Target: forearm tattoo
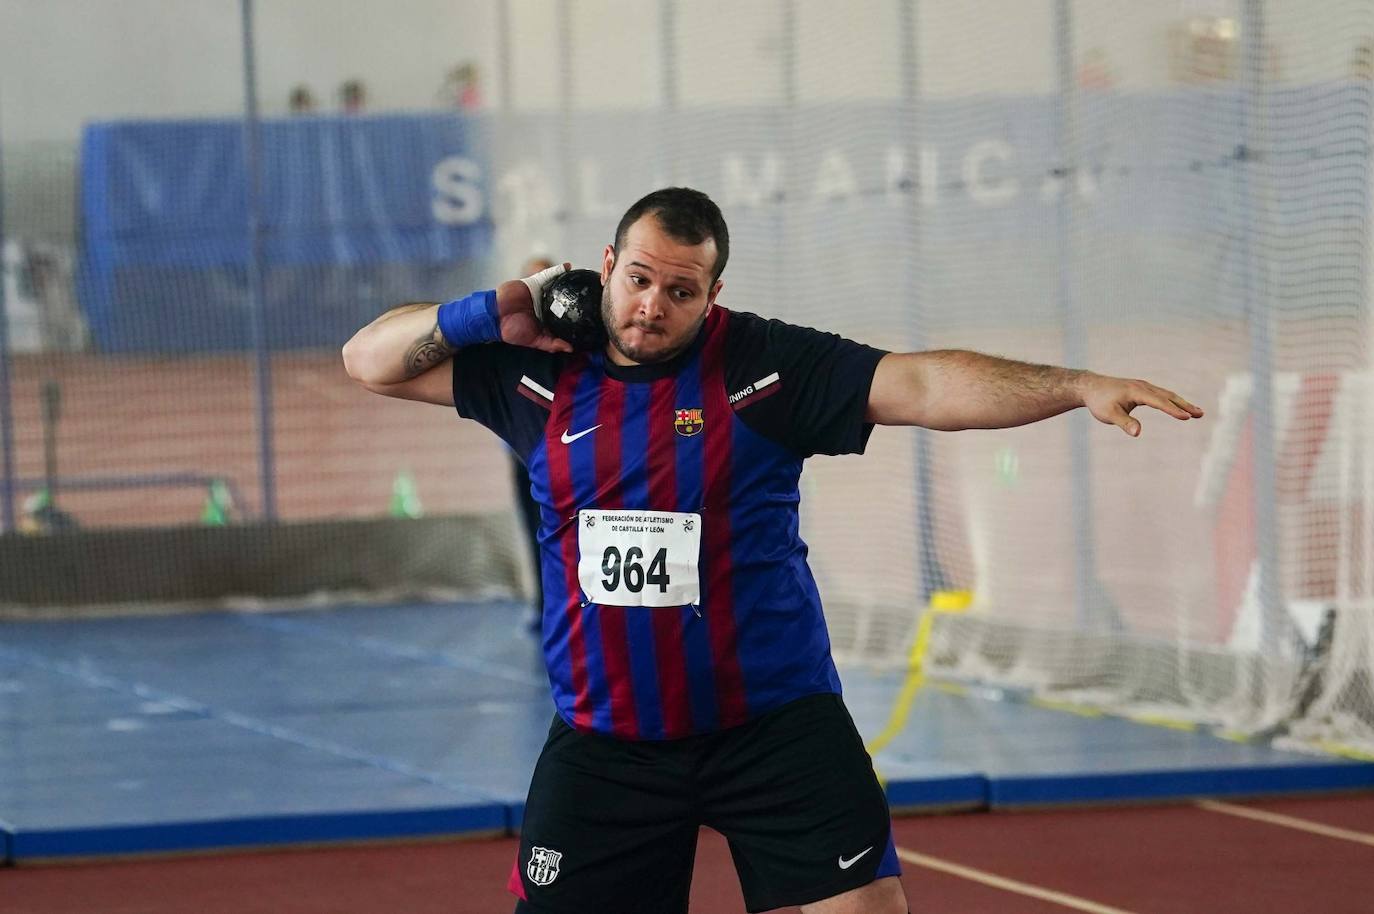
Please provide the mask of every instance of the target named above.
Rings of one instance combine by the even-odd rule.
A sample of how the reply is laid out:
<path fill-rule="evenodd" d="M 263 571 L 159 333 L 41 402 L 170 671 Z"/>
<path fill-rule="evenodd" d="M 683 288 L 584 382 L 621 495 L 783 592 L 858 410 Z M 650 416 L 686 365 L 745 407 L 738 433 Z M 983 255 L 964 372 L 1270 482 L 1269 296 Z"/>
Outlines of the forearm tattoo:
<path fill-rule="evenodd" d="M 410 379 L 419 375 L 451 356 L 455 350 L 446 340 L 437 323 L 431 332 L 418 338 L 407 351 L 405 356 L 406 378 Z"/>

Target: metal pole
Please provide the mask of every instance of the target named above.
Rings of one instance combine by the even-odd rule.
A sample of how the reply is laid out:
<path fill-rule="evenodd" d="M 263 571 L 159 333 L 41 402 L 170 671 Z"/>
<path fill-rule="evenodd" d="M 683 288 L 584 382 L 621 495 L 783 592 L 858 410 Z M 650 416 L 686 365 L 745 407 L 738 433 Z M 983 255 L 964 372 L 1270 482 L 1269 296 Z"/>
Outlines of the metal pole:
<path fill-rule="evenodd" d="M 556 215 L 559 228 L 560 243 L 557 248 L 559 258 L 576 260 L 576 256 L 568 250 L 572 240 L 570 227 L 573 207 L 572 183 L 574 176 L 574 164 L 571 159 L 570 147 L 572 136 L 573 107 L 576 97 L 573 73 L 573 49 L 571 41 L 572 0 L 558 0 L 555 10 L 556 32 L 558 36 L 558 56 L 560 79 L 560 103 L 558 149 L 561 178 L 558 194 L 562 202 Z"/>
<path fill-rule="evenodd" d="M 782 155 L 783 173 L 780 184 L 780 199 L 773 203 L 775 227 L 773 236 L 777 252 L 773 259 L 776 269 L 774 287 L 778 293 L 778 300 L 790 303 L 799 300 L 793 293 L 796 266 L 789 261 L 792 249 L 789 239 L 789 217 L 794 214 L 800 217 L 799 206 L 802 200 L 795 176 L 801 171 L 797 166 L 796 120 L 799 101 L 799 69 L 797 0 L 781 0 L 781 56 L 783 104 L 786 120 L 782 130 L 785 144 Z"/>
<path fill-rule="evenodd" d="M 662 88 L 662 107 L 666 121 L 670 122 L 679 105 L 679 91 L 677 79 L 677 64 L 676 5 L 675 0 L 660 0 L 659 34 Z M 660 143 L 663 170 L 663 180 L 670 186 L 677 184 L 678 165 L 672 155 L 672 143 Z"/>
<path fill-rule="evenodd" d="M 245 104 L 243 131 L 249 236 L 248 285 L 251 336 L 256 358 L 257 415 L 259 428 L 260 473 L 262 486 L 262 516 L 267 523 L 274 523 L 277 518 L 274 465 L 271 360 L 268 344 L 266 305 L 262 261 L 261 166 L 258 107 L 253 20 L 253 0 L 241 0 Z"/>
<path fill-rule="evenodd" d="M 513 101 L 510 7 L 510 0 L 497 0 L 497 65 L 499 84 L 499 103 L 502 113 L 508 116 L 513 112 Z"/>
<path fill-rule="evenodd" d="M 903 113 L 903 147 L 907 165 L 907 188 L 910 198 L 904 208 L 907 219 L 909 250 L 905 262 L 904 287 L 908 301 L 909 334 L 913 351 L 920 351 L 927 346 L 925 319 L 921 294 L 922 271 L 921 267 L 922 245 L 921 191 L 919 185 L 920 142 L 922 134 L 920 114 L 919 51 L 917 0 L 899 0 L 899 31 Z M 915 491 L 916 499 L 915 510 L 921 579 L 921 604 L 926 605 L 934 591 L 949 589 L 949 584 L 940 560 L 936 536 L 932 476 L 931 431 L 917 427 L 914 431 Z"/>
<path fill-rule="evenodd" d="M 3 477 L 0 481 L 0 517 L 4 518 L 0 532 L 12 533 L 17 530 L 14 503 L 16 489 L 12 409 L 12 398 L 9 359 L 10 353 L 8 307 L 4 269 L 5 232 L 3 155 L 0 153 L 0 460 L 3 464 Z"/>
<path fill-rule="evenodd" d="M 795 0 L 781 0 L 781 7 L 783 100 L 785 108 L 790 114 L 794 112 L 798 101 L 799 92 L 798 85 L 798 18 Z"/>
<path fill-rule="evenodd" d="M 42 416 L 44 439 L 44 459 L 45 483 L 50 503 L 55 509 L 58 503 L 58 469 L 57 432 L 61 414 L 61 400 L 62 390 L 59 382 L 49 378 L 42 384 Z"/>
<path fill-rule="evenodd" d="M 1058 89 L 1055 108 L 1056 148 L 1062 182 L 1056 210 L 1058 278 L 1058 306 L 1061 322 L 1065 365 L 1074 368 L 1085 368 L 1089 357 L 1083 316 L 1074 295 L 1073 278 L 1075 229 L 1072 202 L 1082 165 L 1076 117 L 1076 86 L 1070 0 L 1054 0 L 1054 23 Z M 1120 624 L 1097 577 L 1092 488 L 1093 477 L 1089 438 L 1091 418 L 1081 409 L 1068 416 L 1072 494 L 1072 518 L 1075 548 L 1074 584 L 1076 617 L 1079 627 L 1090 628 L 1102 623 Z"/>
<path fill-rule="evenodd" d="M 506 150 L 517 148 L 514 139 L 523 133 L 516 124 L 514 96 L 514 74 L 511 0 L 496 0 L 496 24 L 498 97 L 500 116 L 484 119 L 483 123 L 490 146 L 488 179 L 494 201 L 500 185 L 497 163 L 506 160 Z M 527 221 L 519 242 L 511 240 L 516 233 L 509 226 L 514 223 L 513 217 L 506 226 L 497 221 L 498 256 L 488 259 L 487 271 L 491 287 L 501 281 L 506 273 L 525 262 L 532 249 L 523 239 L 528 233 Z M 512 210 L 525 213 L 523 198 Z M 564 254 L 553 254 L 558 259 L 563 260 Z M 536 580 L 539 573 L 537 564 L 535 570 Z M 494 269 L 497 276 L 490 275 Z"/>
<path fill-rule="evenodd" d="M 1235 171 L 1237 199 L 1241 219 L 1238 234 L 1242 266 L 1241 281 L 1249 333 L 1254 466 L 1252 495 L 1256 527 L 1259 607 L 1262 624 L 1261 645 L 1275 644 L 1280 636 L 1292 633 L 1285 617 L 1278 553 L 1277 485 L 1274 446 L 1274 419 L 1271 309 L 1267 286 L 1267 262 L 1256 250 L 1256 225 L 1264 216 L 1262 203 L 1256 206 L 1257 150 L 1263 126 L 1256 123 L 1265 103 L 1264 76 L 1264 20 L 1261 0 L 1245 0 L 1241 10 L 1242 68 L 1243 90 L 1240 115 L 1241 135 Z"/>

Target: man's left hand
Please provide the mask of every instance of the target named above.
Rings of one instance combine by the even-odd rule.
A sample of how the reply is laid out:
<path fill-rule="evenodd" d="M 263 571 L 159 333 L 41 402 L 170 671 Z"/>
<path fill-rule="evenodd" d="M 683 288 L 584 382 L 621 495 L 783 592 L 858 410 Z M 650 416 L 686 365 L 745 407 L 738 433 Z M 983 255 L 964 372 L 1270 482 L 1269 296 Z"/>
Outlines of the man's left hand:
<path fill-rule="evenodd" d="M 1152 407 L 1181 420 L 1200 418 L 1204 415 L 1203 410 L 1177 394 L 1142 380 L 1132 380 L 1086 373 L 1080 379 L 1083 404 L 1099 422 L 1119 426 L 1128 436 L 1137 437 L 1141 431 L 1141 423 L 1130 415 L 1132 409 L 1142 405 Z"/>

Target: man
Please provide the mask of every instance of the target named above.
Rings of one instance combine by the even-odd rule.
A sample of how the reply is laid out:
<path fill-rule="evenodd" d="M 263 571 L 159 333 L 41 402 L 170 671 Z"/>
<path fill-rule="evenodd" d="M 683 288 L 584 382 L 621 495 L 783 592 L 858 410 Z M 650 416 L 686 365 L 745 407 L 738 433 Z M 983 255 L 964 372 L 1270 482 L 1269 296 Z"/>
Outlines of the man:
<path fill-rule="evenodd" d="M 843 704 L 817 594 L 798 532 L 798 482 L 803 460 L 814 453 L 861 452 L 875 423 L 946 429 L 1015 427 L 1085 405 L 1097 419 L 1139 435 L 1132 409 L 1145 404 L 1184 420 L 1203 412 L 1171 392 L 1144 383 L 954 351 L 895 354 L 717 305 L 730 244 L 719 208 L 699 191 L 669 187 L 631 206 L 602 256 L 603 314 L 610 339 L 603 352 L 577 353 L 542 330 L 533 310 L 540 289 L 562 266 L 447 305 L 403 305 L 361 330 L 343 351 L 349 375 L 378 393 L 448 405 L 497 431 L 527 463 L 542 513 L 545 654 L 558 713 L 534 773 L 512 885 L 518 912 L 640 914 L 685 912 L 698 827 L 708 824 L 728 839 L 750 912 L 799 904 L 807 914 L 906 914 L 888 808 L 863 745 Z"/>

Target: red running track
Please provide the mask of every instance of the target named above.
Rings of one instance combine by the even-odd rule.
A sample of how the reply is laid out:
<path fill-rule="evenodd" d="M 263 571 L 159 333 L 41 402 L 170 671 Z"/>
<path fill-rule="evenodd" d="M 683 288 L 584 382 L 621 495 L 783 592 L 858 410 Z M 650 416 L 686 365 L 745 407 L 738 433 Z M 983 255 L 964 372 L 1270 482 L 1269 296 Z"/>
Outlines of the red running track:
<path fill-rule="evenodd" d="M 896 822 L 897 842 L 907 856 L 922 855 L 923 864 L 905 863 L 903 882 L 917 914 L 1059 914 L 1071 910 L 1141 914 L 1370 914 L 1374 909 L 1374 795 L 1229 803 L 1213 809 L 1179 806 L 903 818 Z M 496 914 L 513 910 L 504 886 L 517 847 L 512 838 L 359 848 L 307 850 L 0 870 L 0 911 L 9 914 L 389 914 Z M 735 914 L 744 908 L 723 839 L 703 831 L 692 898 L 692 914 Z M 1236 811 L 1278 815 L 1267 822 L 1239 817 Z M 927 864 L 960 866 L 958 874 L 928 868 Z M 1322 834 L 1298 829 L 1302 824 L 1335 830 Z"/>

